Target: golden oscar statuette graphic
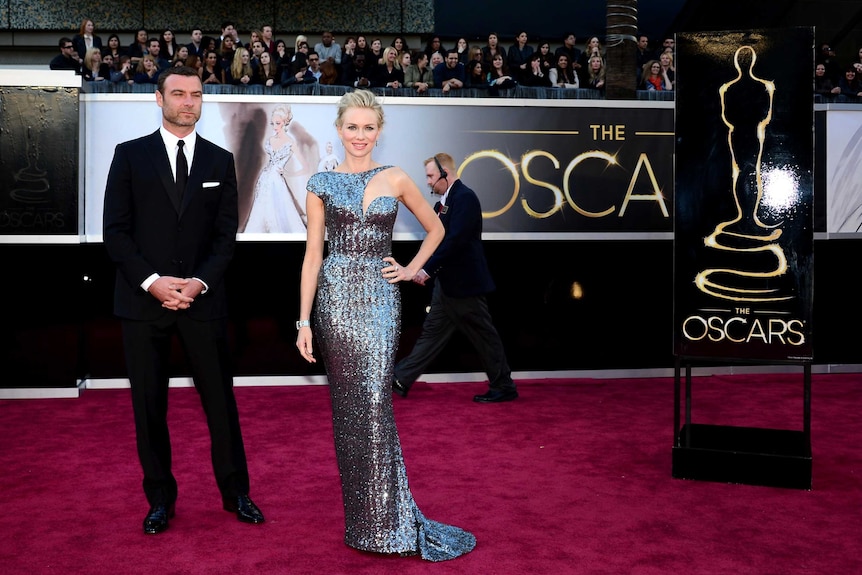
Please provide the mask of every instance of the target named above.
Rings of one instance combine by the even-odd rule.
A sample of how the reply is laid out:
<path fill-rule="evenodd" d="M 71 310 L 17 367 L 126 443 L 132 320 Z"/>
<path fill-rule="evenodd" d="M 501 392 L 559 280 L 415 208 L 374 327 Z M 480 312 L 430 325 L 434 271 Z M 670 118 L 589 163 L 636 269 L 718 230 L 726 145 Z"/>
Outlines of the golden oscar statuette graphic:
<path fill-rule="evenodd" d="M 709 248 L 726 252 L 730 266 L 703 269 L 695 276 L 695 284 L 699 290 L 714 297 L 741 302 L 772 302 L 783 301 L 793 298 L 769 283 L 787 273 L 787 261 L 783 248 L 776 242 L 782 233 L 781 222 L 768 224 L 760 219 L 764 209 L 764 182 L 761 164 L 767 130 L 772 119 L 775 84 L 771 81 L 760 78 L 755 74 L 756 52 L 751 46 L 742 46 L 734 52 L 733 63 L 738 75 L 719 88 L 722 121 L 728 128 L 727 141 L 731 159 L 732 195 L 737 213 L 732 219 L 718 223 L 710 234 L 704 238 L 704 244 Z"/>
<path fill-rule="evenodd" d="M 50 184 L 47 176 L 47 172 L 40 164 L 42 144 L 41 140 L 46 121 L 44 112 L 46 104 L 37 90 L 30 89 L 25 92 L 27 98 L 9 98 L 8 102 L 16 109 L 9 117 L 19 120 L 21 125 L 17 133 L 26 135 L 21 145 L 27 147 L 23 156 L 27 164 L 14 173 L 14 180 L 9 191 L 9 195 L 14 201 L 24 204 L 45 204 L 49 202 Z"/>

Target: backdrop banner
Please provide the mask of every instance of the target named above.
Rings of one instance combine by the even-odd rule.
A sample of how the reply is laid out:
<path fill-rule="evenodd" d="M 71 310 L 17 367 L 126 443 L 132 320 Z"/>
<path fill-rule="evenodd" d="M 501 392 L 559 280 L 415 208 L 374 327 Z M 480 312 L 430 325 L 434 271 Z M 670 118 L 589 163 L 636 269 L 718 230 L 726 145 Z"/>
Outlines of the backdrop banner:
<path fill-rule="evenodd" d="M 484 212 L 487 239 L 559 239 L 588 234 L 610 239 L 630 239 L 646 236 L 670 240 L 672 230 L 673 114 L 672 103 L 507 100 L 382 98 L 386 119 L 375 160 L 403 168 L 422 190 L 426 190 L 423 161 L 438 152 L 447 152 L 456 159 L 459 177 L 479 195 Z M 235 153 L 240 200 L 240 239 L 258 241 L 305 241 L 303 224 L 307 178 L 316 171 L 335 168 L 344 157 L 334 124 L 337 98 L 329 96 L 205 96 L 198 134 Z M 116 144 L 154 132 L 160 123 L 160 111 L 151 95 L 131 94 L 84 94 L 86 113 L 85 212 L 87 241 L 101 241 L 102 207 L 107 172 Z M 425 233 L 407 210 L 401 210 L 396 225 L 396 240 L 420 239 Z M 287 129 L 290 146 L 274 147 L 270 140 L 275 129 Z M 258 218 L 260 211 L 278 214 L 278 218 Z"/>
<path fill-rule="evenodd" d="M 679 356 L 756 360 L 804 361 L 812 359 L 813 243 L 813 94 L 810 75 L 800 74 L 798 70 L 813 70 L 813 28 L 678 34 L 677 61 L 682 72 L 678 75 L 676 102 L 676 155 L 674 219 L 674 351 Z"/>
<path fill-rule="evenodd" d="M 79 234 L 78 211 L 79 105 L 77 88 L 26 86 L 0 86 L 0 185 L 0 236 L 50 236 Z"/>
<path fill-rule="evenodd" d="M 829 190 L 826 200 L 827 230 L 830 234 L 859 234 L 862 230 L 862 115 L 858 111 L 832 110 L 826 116 L 826 131 L 829 135 L 825 162 L 826 180 L 825 189 Z"/>

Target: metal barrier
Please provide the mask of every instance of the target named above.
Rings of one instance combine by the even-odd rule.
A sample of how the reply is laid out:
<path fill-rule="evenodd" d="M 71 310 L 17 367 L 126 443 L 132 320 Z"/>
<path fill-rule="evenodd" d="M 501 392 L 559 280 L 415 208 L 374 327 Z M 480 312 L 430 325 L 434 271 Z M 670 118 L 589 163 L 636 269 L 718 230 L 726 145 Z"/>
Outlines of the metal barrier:
<path fill-rule="evenodd" d="M 414 89 L 370 88 L 376 95 L 388 97 L 464 98 L 510 98 L 533 99 L 605 99 L 599 90 L 517 86 L 510 89 L 500 90 L 494 95 L 486 89 L 468 88 L 444 92 L 440 89 L 431 89 L 419 94 Z M 339 96 L 354 89 L 348 86 L 313 83 L 314 84 L 296 84 L 284 87 L 280 86 L 267 87 L 259 84 L 247 85 L 217 84 L 204 84 L 204 93 L 209 94 L 298 95 L 323 96 Z M 83 82 L 82 91 L 88 93 L 153 93 L 156 89 L 156 84 L 134 84 L 100 81 L 96 82 Z"/>

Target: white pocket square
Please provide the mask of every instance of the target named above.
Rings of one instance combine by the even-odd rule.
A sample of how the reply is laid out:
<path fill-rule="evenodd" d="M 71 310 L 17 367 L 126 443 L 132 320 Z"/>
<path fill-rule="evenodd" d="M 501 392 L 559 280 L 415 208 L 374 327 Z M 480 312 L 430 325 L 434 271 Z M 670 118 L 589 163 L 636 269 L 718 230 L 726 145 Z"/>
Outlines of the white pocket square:
<path fill-rule="evenodd" d="M 206 189 L 207 188 L 212 188 L 216 187 L 220 185 L 220 182 L 210 181 L 206 182 L 203 182 L 202 187 Z"/>

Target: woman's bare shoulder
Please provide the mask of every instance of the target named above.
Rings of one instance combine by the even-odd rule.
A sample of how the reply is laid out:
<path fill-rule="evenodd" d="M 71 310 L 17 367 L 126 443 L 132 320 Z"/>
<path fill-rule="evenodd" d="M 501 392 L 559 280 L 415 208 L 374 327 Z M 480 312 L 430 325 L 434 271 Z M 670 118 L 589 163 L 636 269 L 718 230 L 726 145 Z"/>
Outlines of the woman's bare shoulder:
<path fill-rule="evenodd" d="M 392 165 L 386 167 L 386 169 L 381 173 L 384 174 L 389 184 L 394 188 L 398 190 L 402 189 L 405 184 L 412 183 L 412 181 L 408 174 L 401 168 L 398 166 Z"/>

